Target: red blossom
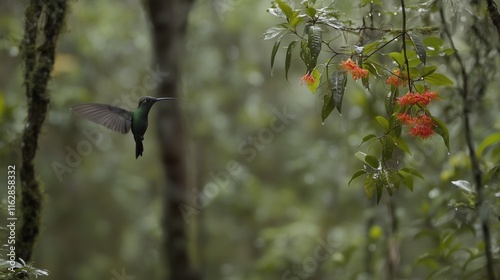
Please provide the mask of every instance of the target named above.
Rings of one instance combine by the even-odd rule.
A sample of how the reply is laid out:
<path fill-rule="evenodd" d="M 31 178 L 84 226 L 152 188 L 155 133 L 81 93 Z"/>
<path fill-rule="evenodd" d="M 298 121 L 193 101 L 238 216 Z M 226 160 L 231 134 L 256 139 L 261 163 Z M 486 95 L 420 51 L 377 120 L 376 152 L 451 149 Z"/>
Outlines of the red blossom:
<path fill-rule="evenodd" d="M 315 81 L 314 77 L 310 75 L 310 72 L 307 72 L 306 75 L 301 78 L 302 83 L 304 83 L 308 86 L 313 85 Z"/>
<path fill-rule="evenodd" d="M 412 125 L 415 121 L 415 118 L 414 118 L 410 115 L 405 112 L 406 113 L 402 113 L 398 114 L 397 118 L 404 124 L 408 125 Z"/>
<path fill-rule="evenodd" d="M 405 112 L 397 116 L 400 121 L 404 124 L 408 126 L 410 130 L 410 136 L 415 137 L 419 137 L 424 139 L 430 137 L 434 132 L 433 127 L 437 126 L 431 118 L 425 114 L 420 115 L 416 117 L 413 117 Z"/>
<path fill-rule="evenodd" d="M 396 87 L 402 86 L 406 86 L 407 82 L 400 76 L 400 71 L 399 69 L 395 69 L 393 73 L 393 75 L 389 76 L 387 80 L 386 79 L 386 84 L 390 84 Z"/>
<path fill-rule="evenodd" d="M 346 71 L 351 74 L 354 80 L 356 80 L 362 78 L 366 78 L 368 75 L 368 70 L 360 68 L 350 57 L 347 61 L 342 61 L 341 64 L 340 69 L 342 69 Z"/>
<path fill-rule="evenodd" d="M 432 100 L 437 98 L 438 92 L 431 92 L 427 90 L 422 94 L 410 92 L 405 95 L 397 100 L 398 103 L 402 106 L 407 105 L 411 106 L 417 104 L 421 105 L 422 106 L 427 106 Z"/>

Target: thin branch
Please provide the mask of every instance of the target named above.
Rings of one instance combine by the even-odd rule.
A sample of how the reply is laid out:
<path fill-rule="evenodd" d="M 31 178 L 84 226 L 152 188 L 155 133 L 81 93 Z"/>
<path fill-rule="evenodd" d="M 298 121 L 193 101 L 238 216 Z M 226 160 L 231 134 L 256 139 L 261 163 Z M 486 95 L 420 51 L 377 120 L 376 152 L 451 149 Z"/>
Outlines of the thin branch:
<path fill-rule="evenodd" d="M 492 0 L 487 0 L 488 11 L 489 11 L 491 19 L 497 30 L 497 32 L 500 39 L 500 14 L 497 7 L 496 3 Z"/>
<path fill-rule="evenodd" d="M 402 17 L 403 21 L 402 26 L 402 37 L 403 51 L 407 72 L 408 82 L 409 92 L 411 92 L 412 84 L 410 78 L 410 70 L 409 63 L 407 55 L 406 42 L 406 36 L 407 32 L 406 25 L 406 15 L 405 4 L 404 0 L 401 0 Z"/>
<path fill-rule="evenodd" d="M 496 280 L 493 265 L 493 258 L 491 250 L 491 243 L 490 230 L 488 220 L 488 215 L 484 215 L 482 210 L 481 210 L 484 205 L 482 178 L 482 174 L 479 166 L 479 162 L 477 157 L 472 138 L 472 133 L 469 115 L 470 113 L 468 95 L 468 76 L 461 56 L 455 47 L 451 34 L 447 26 L 443 9 L 443 5 L 440 8 L 440 15 L 445 35 L 447 36 L 451 46 L 454 50 L 453 54 L 459 64 L 462 83 L 462 93 L 463 107 L 462 111 L 464 122 L 465 138 L 469 152 L 472 168 L 474 180 L 477 190 L 477 197 L 476 208 L 479 212 L 480 221 L 483 234 L 483 238 L 485 246 L 486 267 L 489 280 Z"/>

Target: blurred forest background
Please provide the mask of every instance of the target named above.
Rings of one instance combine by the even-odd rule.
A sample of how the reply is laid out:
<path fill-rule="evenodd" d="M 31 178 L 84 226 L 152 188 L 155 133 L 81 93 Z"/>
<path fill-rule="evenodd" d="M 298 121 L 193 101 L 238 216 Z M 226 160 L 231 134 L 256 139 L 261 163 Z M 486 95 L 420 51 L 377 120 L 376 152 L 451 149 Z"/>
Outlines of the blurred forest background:
<path fill-rule="evenodd" d="M 189 234 L 188 250 L 192 262 L 204 279 L 423 279 L 432 274 L 438 279 L 484 279 L 484 256 L 477 212 L 462 190 L 451 184 L 453 180 L 471 180 L 470 164 L 464 140 L 460 98 L 453 87 L 439 89 L 443 100 L 432 105 L 431 111 L 445 122 L 449 128 L 451 148 L 449 154 L 440 136 L 422 140 L 407 139 L 414 154 L 401 159 L 425 175 L 425 180 L 416 180 L 413 193 L 403 188 L 392 197 L 384 196 L 378 206 L 366 198 L 361 180 L 347 184 L 352 174 L 364 166 L 354 156 L 364 135 L 377 132 L 373 119 L 383 108 L 383 100 L 375 98 L 374 93 L 386 94 L 388 88 L 381 85 L 368 93 L 360 83 L 348 83 L 342 115 L 335 112 L 322 124 L 320 116 L 322 101 L 320 94 L 312 95 L 299 78 L 305 74 L 299 63 L 292 64 L 288 83 L 284 76 L 284 51 L 278 52 L 273 74 L 270 69 L 270 58 L 273 42 L 262 40 L 263 31 L 280 22 L 266 11 L 271 5 L 270 0 L 197 0 L 190 12 L 180 101 L 187 128 L 189 178 L 194 211 L 185 213 Z M 132 136 L 111 132 L 79 160 L 67 157 L 89 138 L 84 131 L 105 130 L 71 113 L 70 106 L 84 102 L 115 103 L 134 109 L 138 98 L 133 91 L 156 66 L 153 60 L 149 19 L 140 0 L 116 1 L 72 1 L 60 41 L 50 87 L 51 103 L 39 144 L 36 167 L 46 198 L 43 215 L 43 225 L 34 256 L 34 266 L 50 271 L 49 279 L 163 279 L 167 274 L 161 224 L 163 213 L 164 176 L 159 162 L 157 132 L 152 125 L 145 135 L 143 158 L 134 158 L 135 145 Z M 476 144 L 489 135 L 500 130 L 498 38 L 483 1 L 450 1 L 443 1 L 457 49 L 463 54 L 472 84 L 482 89 L 473 101 L 473 136 Z M 0 4 L 0 150 L 2 187 L 7 165 L 20 163 L 19 143 L 26 116 L 26 104 L 19 46 L 23 35 L 23 18 L 26 1 L 2 0 Z M 498 276 L 500 214 L 498 178 L 489 184 L 485 194 L 489 206 L 493 248 Z M 368 7 L 359 8 L 360 1 L 326 1 L 343 13 L 342 17 L 359 24 Z M 410 25 L 441 26 L 437 11 L 422 11 L 422 15 L 410 18 Z M 202 201 L 199 193 L 208 183 L 219 183 L 216 178 L 228 178 L 227 186 L 215 189 L 210 198 Z M 447 56 L 436 62 L 441 72 L 457 78 L 456 64 Z M 386 1 L 379 17 L 399 15 L 398 1 Z M 484 162 L 484 166 L 498 165 L 500 151 L 496 149 Z M 66 167 L 62 173 L 54 172 L 59 163 Z M 385 23 L 389 29 L 398 26 L 398 21 Z M 152 116 L 168 105 L 152 108 Z M 2 228 L 5 220 L 3 210 L 0 216 Z M 156 95 L 153 88 L 146 95 Z M 424 1 L 407 1 L 416 5 Z M 131 278 L 119 277 L 124 272 Z"/>

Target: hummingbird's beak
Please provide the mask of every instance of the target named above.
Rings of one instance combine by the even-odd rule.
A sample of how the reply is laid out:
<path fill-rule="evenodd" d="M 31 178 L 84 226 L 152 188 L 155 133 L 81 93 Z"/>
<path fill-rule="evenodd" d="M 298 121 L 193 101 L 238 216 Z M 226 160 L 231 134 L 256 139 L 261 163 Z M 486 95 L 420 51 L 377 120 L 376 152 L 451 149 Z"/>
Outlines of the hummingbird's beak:
<path fill-rule="evenodd" d="M 175 100 L 178 98 L 172 97 L 165 97 L 161 98 L 156 98 L 156 103 L 157 101 L 170 100 Z"/>

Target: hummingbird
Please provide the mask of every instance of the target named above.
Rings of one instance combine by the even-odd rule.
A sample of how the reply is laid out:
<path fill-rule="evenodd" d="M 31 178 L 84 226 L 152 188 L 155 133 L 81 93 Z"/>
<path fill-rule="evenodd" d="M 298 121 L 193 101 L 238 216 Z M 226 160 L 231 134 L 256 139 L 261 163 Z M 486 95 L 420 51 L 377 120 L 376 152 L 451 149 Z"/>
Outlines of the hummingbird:
<path fill-rule="evenodd" d="M 71 110 L 77 114 L 91 121 L 104 126 L 109 129 L 125 134 L 131 130 L 136 144 L 136 159 L 143 154 L 143 139 L 148 126 L 148 115 L 151 108 L 156 102 L 166 100 L 173 100 L 178 99 L 173 97 L 154 98 L 149 96 L 141 97 L 138 103 L 138 108 L 133 112 L 117 107 L 105 104 L 91 103 L 86 103 L 73 106 Z"/>

